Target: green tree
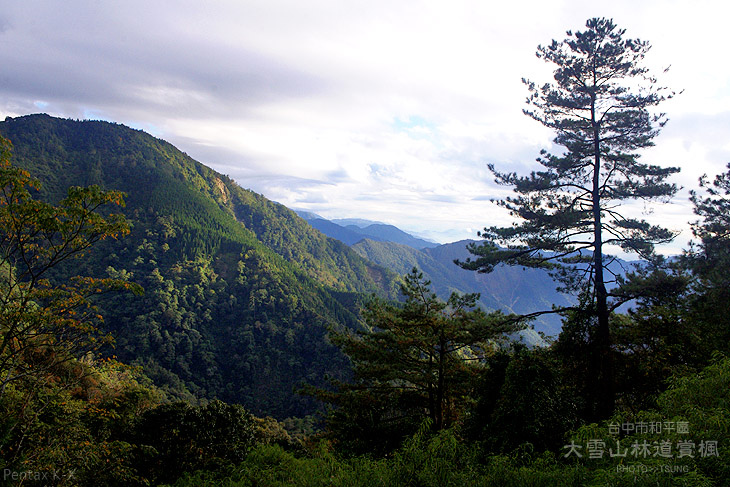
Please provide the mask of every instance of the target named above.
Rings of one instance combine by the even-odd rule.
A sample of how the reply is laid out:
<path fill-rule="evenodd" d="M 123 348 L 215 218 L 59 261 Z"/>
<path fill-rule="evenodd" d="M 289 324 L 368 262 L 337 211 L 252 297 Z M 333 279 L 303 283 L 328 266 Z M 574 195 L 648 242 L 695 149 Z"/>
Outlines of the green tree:
<path fill-rule="evenodd" d="M 692 246 L 686 254 L 685 261 L 697 279 L 693 284 L 692 308 L 695 314 L 694 319 L 712 326 L 713 334 L 705 337 L 717 348 L 727 353 L 730 349 L 727 344 L 730 337 L 730 315 L 727 310 L 730 300 L 730 277 L 727 270 L 730 265 L 730 163 L 727 171 L 719 175 L 710 183 L 706 177 L 701 178 L 700 185 L 707 192 L 704 197 L 693 191 L 691 199 L 695 206 L 694 211 L 701 219 L 693 224 L 693 232 L 700 242 Z"/>
<path fill-rule="evenodd" d="M 480 443 L 487 451 L 509 453 L 528 442 L 538 451 L 560 448 L 565 435 L 577 422 L 575 396 L 564 382 L 561 364 L 551 348 L 538 348 L 531 350 L 520 344 L 515 344 L 512 350 L 498 352 L 488 359 L 475 392 L 475 403 L 470 412 L 465 430 L 467 437 L 472 441 Z"/>
<path fill-rule="evenodd" d="M 215 470 L 240 463 L 255 441 L 256 427 L 253 416 L 240 405 L 226 403 L 216 400 L 204 406 L 195 407 L 183 402 L 179 402 L 161 405 L 147 411 L 142 415 L 130 439 L 134 442 L 154 449 L 149 458 L 140 458 L 139 465 L 146 477 L 158 483 L 172 483 L 183 473 L 202 469 Z"/>
<path fill-rule="evenodd" d="M 708 337 L 709 327 L 693 318 L 692 304 L 694 298 L 691 286 L 693 278 L 678 262 L 657 266 L 647 266 L 626 275 L 612 293 L 635 299 L 630 309 L 624 314 L 613 314 L 611 324 L 612 344 L 616 352 L 616 383 L 617 403 L 624 409 L 634 410 L 654 407 L 656 398 L 666 387 L 666 381 L 672 375 L 699 367 L 707 363 L 712 351 Z"/>
<path fill-rule="evenodd" d="M 424 280 L 422 273 L 414 268 L 401 285 L 405 303 L 395 304 L 374 298 L 366 304 L 363 314 L 368 328 L 360 332 L 334 334 L 332 339 L 351 359 L 354 372 L 354 383 L 340 385 L 340 389 L 328 398 L 350 413 L 350 418 L 342 418 L 344 422 L 352 421 L 354 416 L 370 420 L 370 424 L 392 434 L 405 424 L 410 427 L 416 426 L 428 417 L 435 430 L 446 429 L 458 420 L 468 400 L 479 365 L 494 346 L 494 341 L 520 328 L 516 321 L 498 312 L 488 314 L 475 306 L 478 294 L 461 295 L 454 293 L 447 302 L 440 301 L 429 289 L 430 281 Z"/>
<path fill-rule="evenodd" d="M 700 186 L 706 190 L 707 196 L 703 198 L 695 191 L 691 191 L 691 200 L 695 206 L 695 213 L 702 218 L 702 221 L 693 223 L 693 234 L 701 240 L 701 248 L 706 254 L 716 250 L 726 251 L 730 240 L 730 162 L 727 172 L 717 175 L 710 184 L 706 175 L 700 178 Z"/>
<path fill-rule="evenodd" d="M 654 245 L 671 241 L 674 235 L 671 231 L 625 214 L 619 210 L 619 205 L 630 200 L 659 200 L 673 196 L 677 188 L 665 180 L 679 168 L 664 168 L 639 162 L 638 151 L 653 145 L 652 140 L 666 121 L 664 114 L 652 114 L 649 110 L 675 94 L 660 86 L 641 63 L 650 47 L 648 42 L 623 37 L 625 32 L 608 19 L 594 18 L 587 21 L 584 32 L 568 32 L 565 40 L 538 47 L 537 57 L 555 66 L 554 82 L 541 85 L 523 79 L 530 93 L 524 113 L 557 133 L 553 143 L 566 149 L 561 156 L 543 150 L 537 161 L 543 168 L 526 176 L 496 171 L 493 165 L 489 166 L 499 184 L 512 186 L 517 195 L 496 202 L 521 221 L 508 227 L 489 227 L 479 234 L 487 241 L 468 248 L 476 256 L 460 264 L 467 269 L 489 272 L 500 263 L 552 269 L 564 290 L 580 294 L 582 303 L 590 309 L 593 321 L 590 331 L 596 362 L 594 374 L 600 386 L 600 415 L 607 416 L 614 407 L 613 371 L 610 347 L 609 317 L 612 307 L 609 287 L 614 278 L 608 266 L 613 260 L 605 254 L 605 246 L 613 246 L 647 259 L 654 258 Z"/>
<path fill-rule="evenodd" d="M 29 375 L 39 377 L 62 362 L 105 343 L 110 337 L 99 332 L 98 326 L 102 319 L 88 300 L 89 296 L 113 289 L 132 289 L 139 292 L 139 287 L 125 281 L 77 276 L 59 284 L 49 279 L 49 271 L 63 262 L 80 255 L 100 240 L 128 233 L 129 229 L 123 217 L 115 214 L 101 215 L 100 210 L 106 204 L 123 205 L 122 193 L 111 191 L 106 192 L 95 186 L 69 188 L 67 197 L 56 206 L 35 199 L 30 192 L 40 186 L 27 172 L 10 164 L 11 142 L 0 137 L 0 398 L 10 383 Z"/>

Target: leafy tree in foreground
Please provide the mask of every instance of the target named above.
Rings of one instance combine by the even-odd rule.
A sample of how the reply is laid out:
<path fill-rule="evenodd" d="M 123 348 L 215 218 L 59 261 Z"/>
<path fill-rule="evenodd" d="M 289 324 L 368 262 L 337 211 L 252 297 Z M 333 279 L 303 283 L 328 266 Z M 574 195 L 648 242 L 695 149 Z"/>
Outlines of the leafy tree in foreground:
<path fill-rule="evenodd" d="M 40 185 L 27 172 L 10 164 L 10 142 L 0 137 L 0 398 L 8 385 L 28 375 L 39 377 L 62 362 L 96 347 L 111 337 L 98 334 L 98 328 L 101 318 L 87 300 L 89 296 L 112 289 L 132 289 L 138 292 L 139 288 L 125 281 L 77 276 L 64 283 L 53 283 L 48 278 L 48 271 L 64 261 L 80 255 L 95 243 L 106 238 L 128 233 L 128 227 L 122 216 L 112 214 L 104 216 L 98 212 L 107 204 L 123 205 L 122 193 L 112 191 L 104 192 L 95 186 L 70 188 L 67 197 L 56 206 L 34 199 L 30 191 Z"/>
<path fill-rule="evenodd" d="M 555 65 L 554 82 L 541 85 L 523 79 L 530 93 L 524 113 L 556 132 L 555 144 L 566 148 L 562 156 L 543 151 L 537 160 L 544 168 L 527 176 L 495 171 L 494 165 L 489 166 L 499 184 L 513 186 L 517 196 L 496 202 L 522 221 L 509 227 L 489 227 L 479 234 L 487 241 L 468 248 L 476 256 L 460 264 L 467 269 L 489 272 L 500 263 L 552 269 L 565 290 L 581 295 L 581 304 L 590 311 L 590 342 L 593 347 L 595 381 L 600 384 L 598 416 L 609 415 L 614 403 L 609 315 L 614 306 L 607 286 L 614 280 L 608 265 L 613 261 L 604 252 L 604 246 L 618 247 L 646 259 L 654 258 L 654 245 L 670 241 L 675 236 L 671 231 L 622 213 L 618 205 L 631 200 L 659 200 L 673 196 L 677 188 L 665 180 L 679 168 L 664 168 L 639 162 L 638 151 L 653 145 L 652 140 L 666 121 L 664 114 L 651 114 L 649 110 L 675 94 L 661 87 L 641 63 L 650 46 L 648 42 L 624 38 L 625 32 L 608 19 L 594 18 L 587 21 L 585 32 L 568 32 L 565 40 L 538 47 L 537 57 Z"/>
<path fill-rule="evenodd" d="M 229 404 L 216 400 L 204 406 L 195 407 L 183 402 L 160 405 L 153 409 L 148 410 L 140 417 L 130 440 L 134 443 L 154 448 L 154 454 L 146 458 L 139 459 L 138 466 L 145 477 L 158 483 L 172 483 L 184 472 L 191 472 L 197 470 L 218 470 L 243 461 L 249 448 L 254 444 L 256 431 L 254 419 L 241 405 Z"/>
<path fill-rule="evenodd" d="M 378 430 L 374 440 L 382 440 L 384 436 L 396 436 L 398 431 L 407 434 L 427 417 L 436 431 L 447 428 L 459 419 L 473 386 L 478 365 L 492 348 L 494 341 L 519 328 L 516 322 L 499 313 L 488 314 L 474 306 L 479 295 L 472 294 L 464 295 L 452 294 L 448 302 L 440 301 L 429 289 L 430 284 L 415 267 L 400 286 L 406 300 L 402 305 L 389 303 L 376 298 L 367 303 L 363 314 L 369 329 L 355 334 L 336 334 L 332 339 L 353 360 L 354 384 L 340 384 L 340 390 L 328 396 L 322 392 L 320 396 L 340 406 L 341 424 L 351 430 L 359 428 L 360 439 Z"/>

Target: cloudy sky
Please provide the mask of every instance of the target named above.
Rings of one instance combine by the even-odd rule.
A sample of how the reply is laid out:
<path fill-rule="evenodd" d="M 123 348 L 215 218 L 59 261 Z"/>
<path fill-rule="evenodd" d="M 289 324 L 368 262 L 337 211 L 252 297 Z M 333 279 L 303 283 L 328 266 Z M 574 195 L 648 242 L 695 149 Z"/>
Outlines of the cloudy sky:
<path fill-rule="evenodd" d="M 64 117 L 100 119 L 123 123 L 168 140 L 193 157 L 271 199 L 330 218 L 356 217 L 384 221 L 442 243 L 472 237 L 482 226 L 507 223 L 509 218 L 488 200 L 505 195 L 507 189 L 495 186 L 485 164 L 494 163 L 500 170 L 528 171 L 541 148 L 550 148 L 552 134 L 521 113 L 527 91 L 520 81 L 523 76 L 539 82 L 550 80 L 550 67 L 534 57 L 536 45 L 563 39 L 566 29 L 580 30 L 588 17 L 610 17 L 631 36 L 650 41 L 653 46 L 646 63 L 658 73 L 671 64 L 661 81 L 684 94 L 660 106 L 671 119 L 651 150 L 643 155 L 645 162 L 683 167 L 673 181 L 691 190 L 702 173 L 718 174 L 730 160 L 730 69 L 726 23 L 728 8 L 723 1 L 613 0 L 609 2 L 563 1 L 257 0 L 220 1 L 2 0 L 0 22 L 0 117 L 42 112 Z M 685 232 L 678 246 L 687 240 L 686 222 L 693 218 L 685 189 L 671 204 L 636 211 L 652 211 L 651 220 Z"/>

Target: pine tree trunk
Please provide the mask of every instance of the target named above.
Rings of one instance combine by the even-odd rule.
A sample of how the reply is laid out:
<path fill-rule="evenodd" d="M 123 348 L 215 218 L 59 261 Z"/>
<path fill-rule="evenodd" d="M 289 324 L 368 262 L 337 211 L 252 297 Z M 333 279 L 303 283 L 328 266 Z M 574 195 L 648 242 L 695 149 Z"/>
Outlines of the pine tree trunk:
<path fill-rule="evenodd" d="M 445 353 L 445 339 L 442 335 L 439 340 L 438 376 L 437 397 L 437 419 L 435 425 L 434 424 L 436 430 L 441 430 L 444 426 L 444 415 L 445 383 L 444 373 L 445 373 L 445 363 L 446 358 Z"/>
<path fill-rule="evenodd" d="M 611 353 L 609 321 L 608 299 L 604 276 L 602 243 L 601 198 L 600 174 L 601 168 L 600 145 L 600 129 L 599 124 L 596 120 L 594 98 L 591 109 L 593 136 L 594 164 L 592 195 L 592 207 L 594 223 L 594 260 L 596 312 L 598 321 L 597 328 L 592 339 L 595 364 L 596 384 L 598 388 L 594 398 L 596 402 L 595 413 L 598 419 L 605 419 L 613 413 L 615 403 L 613 377 L 613 367 Z"/>

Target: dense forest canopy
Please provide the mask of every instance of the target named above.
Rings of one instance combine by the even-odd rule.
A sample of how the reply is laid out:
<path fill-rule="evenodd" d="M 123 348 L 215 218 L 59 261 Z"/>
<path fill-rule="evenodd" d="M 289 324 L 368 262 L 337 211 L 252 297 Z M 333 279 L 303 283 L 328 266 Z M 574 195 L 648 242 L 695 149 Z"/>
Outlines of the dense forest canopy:
<path fill-rule="evenodd" d="M 168 143 L 120 125 L 56 119 L 42 114 L 0 122 L 0 133 L 13 141 L 13 164 L 29 171 L 42 182 L 39 197 L 55 203 L 69 186 L 97 185 L 125 193 L 126 206 L 120 209 L 129 224 L 130 234 L 123 239 L 108 239 L 96 246 L 83 262 L 55 268 L 55 279 L 63 280 L 78 272 L 138 284 L 145 290 L 140 296 L 105 295 L 94 300 L 105 320 L 105 328 L 117 341 L 112 353 L 128 363 L 140 365 L 161 388 L 176 398 L 219 398 L 244 404 L 257 413 L 273 414 L 282 419 L 314 412 L 316 403 L 293 392 L 305 382 L 323 383 L 325 373 L 345 373 L 344 356 L 325 339 L 328 327 L 357 327 L 356 293 L 392 294 L 394 275 L 365 261 L 343 244 L 320 234 L 289 210 L 247 190 L 183 154 Z"/>

